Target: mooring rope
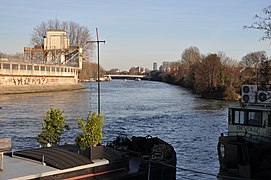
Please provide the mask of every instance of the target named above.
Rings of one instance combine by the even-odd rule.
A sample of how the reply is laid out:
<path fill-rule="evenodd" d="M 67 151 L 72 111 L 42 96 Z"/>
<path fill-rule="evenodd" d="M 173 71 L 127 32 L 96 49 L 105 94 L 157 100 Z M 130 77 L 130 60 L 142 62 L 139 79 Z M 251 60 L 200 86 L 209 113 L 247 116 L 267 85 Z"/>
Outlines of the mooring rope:
<path fill-rule="evenodd" d="M 206 175 L 215 177 L 220 178 L 234 179 L 237 180 L 244 180 L 248 178 L 235 177 L 222 175 L 218 175 L 213 173 L 209 173 L 196 170 L 192 170 L 187 168 L 180 167 L 169 164 L 168 164 L 161 162 L 151 161 L 151 162 L 160 164 L 170 167 L 178 169 L 184 171 L 186 171 L 198 174 Z"/>

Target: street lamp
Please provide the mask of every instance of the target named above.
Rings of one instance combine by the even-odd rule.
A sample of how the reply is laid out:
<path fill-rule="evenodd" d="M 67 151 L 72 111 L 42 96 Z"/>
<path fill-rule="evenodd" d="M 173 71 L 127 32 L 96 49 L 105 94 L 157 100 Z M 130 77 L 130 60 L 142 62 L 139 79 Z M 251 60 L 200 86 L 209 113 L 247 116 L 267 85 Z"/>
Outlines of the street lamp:
<path fill-rule="evenodd" d="M 97 43 L 97 52 L 98 68 L 98 115 L 100 112 L 100 68 L 99 53 L 99 44 L 101 43 L 105 43 L 105 41 L 100 41 L 99 39 L 98 32 L 98 28 L 96 28 L 96 41 L 88 41 L 85 43 Z"/>

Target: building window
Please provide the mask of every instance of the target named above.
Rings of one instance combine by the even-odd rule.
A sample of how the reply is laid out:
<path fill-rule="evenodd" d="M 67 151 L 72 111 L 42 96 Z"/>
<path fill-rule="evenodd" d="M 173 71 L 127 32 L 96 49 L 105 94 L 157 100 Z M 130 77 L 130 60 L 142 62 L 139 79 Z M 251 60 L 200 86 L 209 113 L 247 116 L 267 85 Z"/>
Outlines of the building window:
<path fill-rule="evenodd" d="M 26 65 L 20 65 L 20 70 L 26 70 Z"/>
<path fill-rule="evenodd" d="M 33 70 L 33 66 L 31 65 L 27 65 L 27 70 Z"/>
<path fill-rule="evenodd" d="M 18 64 L 12 64 L 12 69 L 17 70 L 18 70 Z"/>
<path fill-rule="evenodd" d="M 39 66 L 34 66 L 34 70 L 38 71 L 39 70 Z"/>
<path fill-rule="evenodd" d="M 45 71 L 45 66 L 41 66 L 40 69 L 41 71 Z"/>
<path fill-rule="evenodd" d="M 10 69 L 10 64 L 5 64 L 4 62 L 3 67 L 3 69 Z"/>

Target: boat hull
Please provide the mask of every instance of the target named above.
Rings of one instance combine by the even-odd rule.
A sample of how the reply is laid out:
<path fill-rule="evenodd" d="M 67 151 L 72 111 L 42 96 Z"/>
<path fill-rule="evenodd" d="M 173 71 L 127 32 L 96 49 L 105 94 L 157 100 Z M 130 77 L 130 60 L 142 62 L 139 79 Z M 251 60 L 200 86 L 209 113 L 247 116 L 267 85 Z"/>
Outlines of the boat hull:
<path fill-rule="evenodd" d="M 271 144 L 267 143 L 259 142 L 254 142 L 247 139 L 242 136 L 220 136 L 219 139 L 218 146 L 217 148 L 220 166 L 219 176 L 229 176 L 247 178 L 271 178 Z"/>

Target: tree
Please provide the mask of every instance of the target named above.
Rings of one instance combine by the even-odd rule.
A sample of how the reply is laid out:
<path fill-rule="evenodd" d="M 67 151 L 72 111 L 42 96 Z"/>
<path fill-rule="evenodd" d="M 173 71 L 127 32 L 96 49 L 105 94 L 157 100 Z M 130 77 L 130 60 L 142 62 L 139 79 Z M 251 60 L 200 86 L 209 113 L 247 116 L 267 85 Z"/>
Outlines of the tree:
<path fill-rule="evenodd" d="M 95 63 L 91 63 L 87 61 L 83 61 L 82 70 L 80 70 L 79 75 L 79 79 L 82 80 L 88 80 L 92 78 L 96 80 L 98 78 L 98 65 Z M 100 77 L 103 77 L 105 73 L 105 70 L 101 67 L 99 68 L 100 70 Z"/>
<path fill-rule="evenodd" d="M 256 69 L 260 62 L 264 60 L 268 59 L 265 51 L 259 51 L 255 52 L 252 52 L 245 55 L 240 62 L 240 65 L 246 68 L 254 68 Z"/>
<path fill-rule="evenodd" d="M 64 115 L 63 117 L 63 111 L 62 111 L 58 109 L 50 109 L 44 117 L 44 124 L 42 124 L 42 131 L 38 136 L 37 140 L 41 145 L 45 145 L 50 144 L 50 145 L 54 144 L 58 144 L 60 141 L 63 130 L 69 130 L 69 126 L 66 124 L 64 124 L 64 123 L 66 119 Z"/>
<path fill-rule="evenodd" d="M 271 39 L 271 5 L 270 5 L 263 9 L 263 12 L 265 16 L 262 17 L 256 14 L 254 18 L 257 20 L 251 24 L 253 25 L 248 26 L 244 26 L 244 29 L 254 29 L 259 30 L 264 32 L 264 36 L 261 38 L 259 39 L 262 40 Z"/>
<path fill-rule="evenodd" d="M 21 53 L 11 54 L 7 54 L 0 51 L 0 58 L 6 58 L 10 60 L 23 60 L 24 55 Z"/>
<path fill-rule="evenodd" d="M 78 46 L 82 48 L 83 48 L 83 55 L 89 58 L 93 50 L 93 46 L 92 43 L 85 43 L 93 38 L 90 35 L 88 28 L 86 26 L 82 26 L 72 21 L 68 22 L 65 21 L 61 22 L 57 19 L 53 19 L 55 20 L 48 20 L 47 22 L 43 22 L 39 25 L 35 27 L 31 35 L 31 39 L 30 42 L 33 46 L 36 45 L 43 45 L 43 41 L 46 36 L 46 32 L 49 30 L 65 30 L 67 34 L 67 36 L 70 41 L 70 45 L 73 46 Z"/>
<path fill-rule="evenodd" d="M 221 83 L 221 66 L 220 57 L 216 54 L 210 54 L 205 57 L 202 60 L 198 65 L 196 70 L 195 75 L 196 86 L 197 90 L 201 92 L 201 91 L 212 90 L 219 87 Z"/>
<path fill-rule="evenodd" d="M 266 52 L 264 51 L 258 51 L 256 52 L 252 52 L 245 55 L 239 63 L 241 67 L 243 67 L 242 71 L 241 72 L 241 82 L 245 84 L 258 84 L 259 72 L 258 70 L 261 63 L 263 61 L 267 59 Z"/>
<path fill-rule="evenodd" d="M 258 70 L 258 74 L 259 73 L 257 82 L 261 84 L 264 89 L 266 86 L 266 85 L 270 84 L 271 78 L 271 64 L 270 60 L 265 60 L 267 61 L 262 61 L 259 66 Z"/>
<path fill-rule="evenodd" d="M 196 47 L 192 46 L 184 50 L 181 56 L 181 61 L 183 64 L 183 66 L 182 67 L 186 69 L 183 69 L 183 78 L 185 82 L 185 85 L 193 89 L 195 88 L 195 72 L 197 64 L 200 61 L 201 57 L 199 49 Z M 182 78 L 181 76 L 180 78 Z"/>
<path fill-rule="evenodd" d="M 200 60 L 200 58 L 201 58 L 199 49 L 196 47 L 192 46 L 184 50 L 181 56 L 181 60 L 183 63 L 187 63 L 189 66 Z"/>

